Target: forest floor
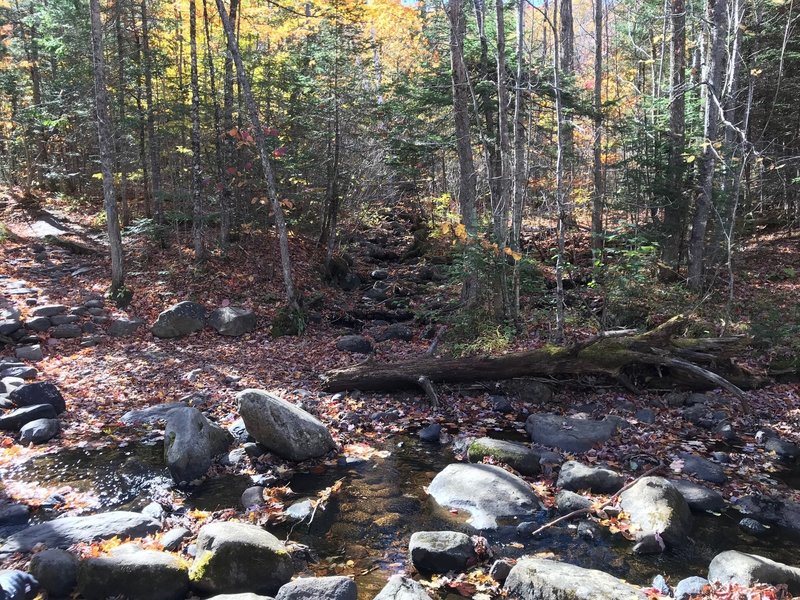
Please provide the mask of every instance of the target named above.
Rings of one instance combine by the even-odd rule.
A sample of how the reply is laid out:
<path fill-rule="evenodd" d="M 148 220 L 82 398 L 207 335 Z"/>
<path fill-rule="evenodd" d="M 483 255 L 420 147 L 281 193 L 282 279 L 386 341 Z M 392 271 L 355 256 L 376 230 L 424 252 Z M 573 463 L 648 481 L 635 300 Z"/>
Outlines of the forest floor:
<path fill-rule="evenodd" d="M 202 266 L 195 266 L 190 248 L 174 241 L 166 250 L 142 234 L 126 238 L 127 284 L 134 296 L 125 312 L 107 305 L 113 316 L 138 317 L 151 325 L 162 310 L 179 301 L 192 300 L 211 308 L 229 305 L 253 308 L 259 316 L 259 328 L 240 338 L 226 339 L 207 329 L 180 340 L 155 339 L 146 327 L 130 338 L 103 337 L 98 345 L 81 349 L 77 340 L 43 339 L 44 359 L 36 364 L 40 380 L 54 381 L 68 400 L 60 436 L 44 446 L 20 447 L 11 436 L 0 437 L 0 467 L 11 467 L 39 455 L 69 448 L 96 448 L 124 445 L 141 439 L 142 431 L 122 425 L 123 413 L 197 395 L 206 413 L 225 426 L 236 418 L 234 396 L 241 388 L 260 388 L 302 404 L 329 426 L 345 454 L 362 455 L 390 435 L 415 432 L 434 421 L 443 425 L 444 440 L 523 429 L 525 413 L 537 411 L 573 412 L 576 406 L 596 415 L 619 414 L 630 419 L 633 411 L 647 406 L 658 413 L 655 425 L 640 424 L 621 433 L 623 441 L 588 452 L 584 460 L 604 463 L 636 477 L 631 457 L 648 456 L 681 470 L 674 457 L 687 450 L 709 456 L 721 445 L 715 433 L 680 419 L 680 409 L 665 405 L 658 391 L 633 394 L 608 381 L 591 378 L 560 383 L 551 380 L 556 395 L 550 405 L 519 405 L 513 414 L 495 413 L 490 396 L 500 390 L 492 381 L 480 385 L 439 387 L 441 409 L 431 409 L 419 392 L 324 394 L 320 374 L 361 361 L 364 357 L 336 350 L 336 339 L 353 331 L 353 315 L 364 311 L 363 287 L 349 292 L 323 282 L 319 270 L 322 249 L 306 237 L 291 237 L 296 285 L 314 306 L 306 331 L 299 337 L 271 337 L 268 325 L 281 303 L 282 287 L 276 240 L 270 231 L 252 229 L 223 254 L 214 252 Z M 732 303 L 722 287 L 694 304 L 677 284 L 659 284 L 645 267 L 618 288 L 616 306 L 635 307 L 652 326 L 679 312 L 694 308 L 699 329 L 711 335 L 747 333 L 756 340 L 740 362 L 755 372 L 766 375 L 771 364 L 789 365 L 798 355 L 795 337 L 800 330 L 797 290 L 800 283 L 800 234 L 777 232 L 748 241 L 736 255 Z M 92 212 L 63 200 L 22 201 L 9 189 L 0 196 L 4 239 L 0 245 L 0 276 L 39 288 L 38 303 L 78 304 L 107 292 L 109 265 Z M 800 491 L 785 482 L 792 471 L 763 447 L 755 432 L 767 425 L 788 441 L 800 445 L 800 384 L 776 382 L 748 393 L 750 414 L 738 411 L 734 400 L 712 393 L 727 410 L 740 442 L 729 451 L 728 482 L 714 486 L 730 501 L 754 492 L 800 503 Z M 400 250 L 413 243 L 409 231 L 393 231 L 383 219 L 351 234 L 355 270 L 368 282 L 370 270 L 385 267 L 398 285 L 413 280 L 426 260 L 406 262 L 374 260 L 362 240 L 371 237 Z M 552 337 L 552 305 L 546 298 L 551 271 L 542 266 L 544 287 L 522 299 L 522 333 L 501 346 L 502 351 L 537 348 Z M 64 496 L 63 511 L 78 514 L 96 505 L 96 499 L 67 489 L 7 481 L 5 495 L 34 507 L 55 492 Z M 458 279 L 436 277 L 415 285 L 407 307 L 417 315 L 431 315 L 430 306 L 451 303 L 458 298 Z M 392 340 L 375 344 L 374 361 L 392 361 L 423 356 L 432 342 L 422 338 L 429 318 L 407 322 L 415 334 L 411 342 Z M 567 333 L 572 340 L 586 338 L 596 332 L 598 316 L 589 309 L 599 292 L 584 287 L 584 295 L 574 292 Z M 569 237 L 577 281 L 581 263 L 587 271 L 588 234 L 581 232 Z M 74 254 L 45 240 L 48 234 L 70 239 L 94 250 L 91 254 Z M 286 481 L 295 466 L 272 459 L 257 467 Z M 552 239 L 529 228 L 529 253 L 552 246 Z M 536 490 L 552 505 L 554 477 L 533 481 Z M 396 409 L 399 419 L 389 422 L 371 419 L 374 412 Z M 335 458 L 302 468 L 322 471 L 336 464 Z M 355 328 L 369 334 L 371 323 L 360 321 Z M 58 278 L 44 273 L 43 265 L 57 268 Z M 443 253 L 449 243 L 437 240 L 433 245 Z M 0 348 L 0 358 L 13 355 L 13 350 Z M 46 259 L 41 258 L 39 244 L 46 246 Z M 220 472 L 240 467 L 216 467 Z"/>

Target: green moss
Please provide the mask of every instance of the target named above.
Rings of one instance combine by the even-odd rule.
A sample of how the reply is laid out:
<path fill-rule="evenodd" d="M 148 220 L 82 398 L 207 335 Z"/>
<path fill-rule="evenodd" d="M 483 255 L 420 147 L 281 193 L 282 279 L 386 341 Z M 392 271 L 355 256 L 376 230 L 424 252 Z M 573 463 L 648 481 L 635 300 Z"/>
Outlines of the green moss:
<path fill-rule="evenodd" d="M 189 570 L 189 578 L 191 582 L 196 582 L 200 581 L 205 577 L 207 568 L 214 556 L 213 551 L 205 550 L 194 562 Z"/>
<path fill-rule="evenodd" d="M 303 335 L 307 325 L 305 313 L 300 309 L 292 308 L 287 306 L 279 309 L 272 322 L 271 333 L 273 337 L 294 336 Z"/>

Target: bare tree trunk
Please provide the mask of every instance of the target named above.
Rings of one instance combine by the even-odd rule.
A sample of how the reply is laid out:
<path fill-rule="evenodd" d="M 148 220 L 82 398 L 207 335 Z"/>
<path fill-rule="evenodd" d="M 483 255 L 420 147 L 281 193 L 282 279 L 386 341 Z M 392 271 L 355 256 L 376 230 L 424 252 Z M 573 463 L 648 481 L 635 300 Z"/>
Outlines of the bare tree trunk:
<path fill-rule="evenodd" d="M 464 40 L 466 32 L 465 6 L 467 0 L 450 0 L 446 9 L 450 25 L 449 38 L 450 47 L 454 126 L 459 167 L 459 198 L 460 218 L 470 236 L 477 234 L 476 202 L 477 176 L 474 164 L 469 119 L 470 88 L 464 54 Z M 478 300 L 478 280 L 474 265 L 467 264 L 468 271 L 461 293 L 462 300 L 466 306 L 471 306 Z"/>
<path fill-rule="evenodd" d="M 163 210 L 161 188 L 161 171 L 159 159 L 159 142 L 155 132 L 155 110 L 153 96 L 152 57 L 150 49 L 148 12 L 147 11 L 147 0 L 141 0 L 142 38 L 142 52 L 144 61 L 145 91 L 147 106 L 147 135 L 149 142 L 149 153 L 151 180 L 151 195 L 158 225 L 163 224 Z"/>
<path fill-rule="evenodd" d="M 512 227 L 510 246 L 515 251 L 519 251 L 523 212 L 527 183 L 527 178 L 525 116 L 524 95 L 527 79 L 525 72 L 524 37 L 525 30 L 524 15 L 525 0 L 519 0 L 517 5 L 516 28 L 516 55 L 517 65 L 515 81 L 514 110 L 514 157 Z"/>
<path fill-rule="evenodd" d="M 286 295 L 287 305 L 292 309 L 299 309 L 293 282 L 288 240 L 288 231 L 283 212 L 277 193 L 277 187 L 273 171 L 269 159 L 269 152 L 257 108 L 243 64 L 234 30 L 222 0 L 216 0 L 217 7 L 225 30 L 228 47 L 236 68 L 240 86 L 248 111 L 253 128 L 253 133 L 259 152 L 266 182 L 267 194 L 272 206 L 279 238 L 282 270 Z"/>
<path fill-rule="evenodd" d="M 220 205 L 220 245 L 223 249 L 228 247 L 230 242 L 231 217 L 233 200 L 231 182 L 232 177 L 225 172 L 225 168 L 232 169 L 234 164 L 236 151 L 234 138 L 229 132 L 233 129 L 234 125 L 233 117 L 234 95 L 233 91 L 234 83 L 233 59 L 230 50 L 226 50 L 224 71 L 222 124 L 224 141 L 223 148 L 223 158 L 224 164 L 222 176 L 222 185 Z M 237 23 L 238 5 L 238 0 L 230 0 L 230 20 Z"/>
<path fill-rule="evenodd" d="M 563 184 L 564 156 L 565 152 L 561 82 L 560 63 L 560 37 L 558 33 L 558 28 L 553 26 L 553 79 L 555 102 L 557 132 L 556 183 L 556 204 L 558 220 L 558 245 L 555 268 L 556 288 L 556 332 L 555 337 L 557 342 L 563 342 L 565 335 L 565 300 L 563 280 L 566 228 L 568 216 L 565 205 Z M 558 3 L 554 3 L 554 23 L 557 23 Z"/>
<path fill-rule="evenodd" d="M 143 189 L 145 216 L 152 217 L 152 199 L 150 191 L 150 178 L 146 144 L 146 126 L 147 116 L 144 101 L 144 92 L 142 66 L 142 41 L 136 23 L 136 18 L 133 13 L 130 18 L 133 25 L 134 40 L 135 44 L 134 60 L 136 68 L 136 103 L 137 109 L 139 161 L 141 165 L 143 177 L 142 181 Z M 132 13 L 135 9 L 131 4 Z"/>
<path fill-rule="evenodd" d="M 604 189 L 602 159 L 602 127 L 603 123 L 602 104 L 603 48 L 602 40 L 603 22 L 603 0 L 594 0 L 595 55 L 594 74 L 594 125 L 593 148 L 593 174 L 594 192 L 592 200 L 592 243 L 593 257 L 596 264 L 600 260 L 604 243 L 603 236 L 603 221 Z"/>
<path fill-rule="evenodd" d="M 572 0 L 559 0 L 557 9 L 560 19 L 560 55 L 561 85 L 564 85 L 565 79 L 570 82 L 574 81 L 575 68 L 573 4 Z M 575 159 L 574 137 L 572 126 L 568 118 L 571 114 L 564 110 L 562 93 L 562 110 L 565 114 L 560 126 L 562 130 L 565 169 L 571 173 L 574 167 Z"/>
<path fill-rule="evenodd" d="M 205 258 L 204 235 L 204 220 L 202 196 L 202 163 L 200 129 L 200 98 L 198 74 L 196 11 L 196 0 L 189 0 L 190 42 L 191 114 L 192 128 L 191 132 L 192 164 L 191 190 L 192 194 L 192 230 L 195 254 L 195 260 L 200 263 Z"/>
<path fill-rule="evenodd" d="M 672 0 L 671 18 L 672 22 L 670 116 L 670 151 L 668 167 L 669 171 L 669 197 L 664 213 L 664 225 L 665 239 L 663 247 L 663 260 L 674 269 L 679 265 L 684 236 L 687 205 L 684 195 L 683 185 L 685 136 L 685 96 L 686 86 L 685 63 L 686 30 L 685 7 L 684 0 Z"/>
<path fill-rule="evenodd" d="M 727 0 L 709 0 L 709 7 L 712 11 L 711 30 L 711 47 L 705 84 L 707 88 L 704 127 L 704 147 L 701 159 L 700 172 L 700 189 L 697 197 L 689 248 L 688 286 L 697 292 L 702 289 L 706 248 L 705 234 L 711 209 L 713 204 L 714 176 L 717 152 L 714 146 L 719 137 L 719 96 L 722 89 L 722 76 L 726 45 L 725 41 L 726 27 Z"/>
<path fill-rule="evenodd" d="M 221 137 L 222 137 L 220 107 L 217 97 L 216 78 L 216 73 L 211 46 L 210 26 L 207 5 L 207 0 L 203 0 L 203 14 L 204 30 L 206 41 L 206 59 L 208 67 L 209 83 L 209 90 L 213 105 L 214 137 L 215 162 L 216 178 L 217 183 L 221 183 L 223 176 Z M 220 235 L 220 247 L 226 248 L 222 243 L 222 235 Z M 220 198 L 220 211 L 222 202 Z"/>
<path fill-rule="evenodd" d="M 99 0 L 90 0 L 90 10 L 95 97 L 100 160 L 103 182 L 103 191 L 111 258 L 111 292 L 113 296 L 124 288 L 124 261 L 112 172 L 114 160 L 113 142 L 108 109 L 108 95 L 105 76 L 105 62 L 103 52 L 103 26 L 101 22 Z"/>
<path fill-rule="evenodd" d="M 505 36 L 504 5 L 503 0 L 495 0 L 497 48 L 496 60 L 497 72 L 498 118 L 499 150 L 500 178 L 498 187 L 499 195 L 497 204 L 493 207 L 494 231 L 498 246 L 501 252 L 502 264 L 500 271 L 500 292 L 502 313 L 505 318 L 512 316 L 514 312 L 511 299 L 509 294 L 508 275 L 504 253 L 508 243 L 509 229 L 509 218 L 511 210 L 511 151 L 509 135 L 508 112 L 509 101 L 507 83 L 505 52 Z"/>
<path fill-rule="evenodd" d="M 118 82 L 117 99 L 119 130 L 116 139 L 116 158 L 120 175 L 119 192 L 122 209 L 121 221 L 123 226 L 127 226 L 130 222 L 130 210 L 127 197 L 127 173 L 128 169 L 127 158 L 123 149 L 126 144 L 123 142 L 125 117 L 125 99 L 126 95 L 125 78 L 125 61 L 123 27 L 123 13 L 122 0 L 115 0 L 114 6 L 115 10 L 115 28 L 117 48 L 117 76 Z"/>

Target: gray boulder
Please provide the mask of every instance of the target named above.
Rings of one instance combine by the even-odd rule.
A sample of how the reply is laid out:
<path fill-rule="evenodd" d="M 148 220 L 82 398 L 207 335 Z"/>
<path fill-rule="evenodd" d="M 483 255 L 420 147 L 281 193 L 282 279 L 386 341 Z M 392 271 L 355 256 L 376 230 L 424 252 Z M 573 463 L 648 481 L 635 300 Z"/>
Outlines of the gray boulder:
<path fill-rule="evenodd" d="M 185 539 L 191 535 L 191 531 L 183 527 L 178 527 L 168 531 L 162 535 L 159 541 L 164 549 L 168 551 L 177 551 Z"/>
<path fill-rule="evenodd" d="M 181 407 L 174 409 L 168 413 L 165 431 L 164 446 L 165 461 L 174 480 L 179 483 L 190 482 L 203 476 L 211 465 L 214 457 L 225 452 L 234 440 L 228 431 L 212 423 L 198 410 L 192 407 Z"/>
<path fill-rule="evenodd" d="M 20 434 L 19 443 L 23 445 L 27 445 L 31 443 L 38 444 L 43 443 L 48 441 L 57 435 L 59 431 L 59 421 L 56 419 L 39 419 L 26 423 L 20 430 Z"/>
<path fill-rule="evenodd" d="M 504 588 L 510 596 L 524 600 L 644 600 L 647 596 L 637 587 L 601 571 L 583 568 L 569 564 L 545 559 L 522 559 L 513 567 L 506 581 Z"/>
<path fill-rule="evenodd" d="M 3 378 L 11 377 L 18 378 L 25 380 L 37 378 L 38 372 L 36 368 L 28 366 L 14 366 L 12 367 L 6 368 L 0 371 L 0 377 Z"/>
<path fill-rule="evenodd" d="M 561 489 L 573 491 L 589 490 L 595 493 L 615 493 L 624 485 L 625 479 L 622 475 L 608 468 L 592 466 L 575 461 L 568 461 L 562 465 L 556 485 Z"/>
<path fill-rule="evenodd" d="M 30 516 L 30 510 L 28 506 L 23 504 L 8 504 L 0 507 L 0 527 L 23 525 L 27 524 Z"/>
<path fill-rule="evenodd" d="M 23 385 L 12 391 L 9 395 L 10 399 L 19 407 L 24 407 L 43 404 L 48 404 L 52 405 L 58 415 L 66 410 L 65 400 L 56 386 L 49 382 L 38 382 Z"/>
<path fill-rule="evenodd" d="M 206 600 L 274 600 L 272 597 L 254 594 L 252 593 L 242 593 L 238 594 L 224 594 L 216 595 L 212 597 Z"/>
<path fill-rule="evenodd" d="M 0 335 L 7 336 L 19 330 L 22 324 L 18 318 L 13 318 L 11 319 L 0 319 Z"/>
<path fill-rule="evenodd" d="M 480 438 L 470 444 L 468 451 L 469 460 L 474 463 L 479 463 L 486 457 L 490 457 L 497 461 L 508 465 L 523 475 L 534 475 L 540 471 L 540 453 L 523 444 L 514 442 L 489 438 Z"/>
<path fill-rule="evenodd" d="M 411 341 L 413 338 L 413 331 L 407 325 L 400 323 L 394 323 L 376 332 L 373 336 L 376 342 L 381 342 L 391 340 Z"/>
<path fill-rule="evenodd" d="M 718 581 L 722 583 L 730 582 L 748 586 L 758 582 L 772 585 L 787 584 L 789 591 L 794 595 L 800 594 L 800 568 L 792 567 L 761 556 L 730 550 L 716 555 L 709 565 L 708 580 L 713 582 Z"/>
<path fill-rule="evenodd" d="M 134 335 L 144 324 L 144 321 L 140 319 L 130 319 L 120 318 L 112 321 L 107 330 L 107 335 L 114 337 L 126 337 Z"/>
<path fill-rule="evenodd" d="M 605 419 L 599 421 L 565 416 L 549 413 L 530 414 L 526 422 L 526 430 L 533 442 L 575 453 L 582 453 L 609 440 L 617 430 L 617 424 L 611 420 Z"/>
<path fill-rule="evenodd" d="M 709 584 L 708 580 L 702 577 L 692 576 L 682 580 L 674 587 L 674 596 L 675 600 L 689 600 L 692 596 L 701 594 L 704 588 Z"/>
<path fill-rule="evenodd" d="M 31 345 L 20 346 L 15 349 L 15 356 L 20 359 L 35 362 L 43 360 L 43 352 L 39 344 L 33 344 Z"/>
<path fill-rule="evenodd" d="M 212 312 L 208 320 L 209 325 L 222 335 L 233 336 L 240 336 L 253 331 L 256 327 L 257 320 L 256 315 L 252 310 L 242 308 L 230 307 L 221 307 Z"/>
<path fill-rule="evenodd" d="M 136 409 L 128 411 L 120 418 L 124 425 L 129 426 L 166 421 L 169 415 L 174 409 L 187 407 L 183 402 L 175 402 L 157 405 L 142 409 Z"/>
<path fill-rule="evenodd" d="M 409 544 L 409 554 L 412 565 L 419 571 L 423 573 L 446 573 L 450 571 L 465 571 L 468 567 L 477 563 L 478 559 L 471 538 L 465 534 L 452 531 L 422 531 L 412 534 Z"/>
<path fill-rule="evenodd" d="M 231 522 L 216 522 L 202 526 L 197 539 L 197 553 L 190 572 L 191 586 L 198 591 L 209 594 L 250 592 L 272 594 L 291 579 L 294 569 L 291 557 L 284 545 L 274 536 L 256 525 Z"/>
<path fill-rule="evenodd" d="M 421 585 L 412 579 L 402 575 L 398 574 L 392 576 L 384 588 L 377 594 L 373 600 L 432 600 L 430 596 Z"/>
<path fill-rule="evenodd" d="M 681 453 L 679 457 L 683 462 L 682 472 L 712 483 L 723 483 L 727 481 L 727 477 L 721 466 L 697 455 L 690 453 Z"/>
<path fill-rule="evenodd" d="M 467 511 L 471 513 L 473 527 L 480 529 L 497 527 L 497 519 L 508 517 L 525 517 L 542 508 L 542 504 L 527 482 L 503 469 L 494 465 L 457 463 L 449 465 L 435 476 L 428 489 L 429 494 L 441 506 Z"/>
<path fill-rule="evenodd" d="M 593 502 L 591 499 L 571 491 L 565 490 L 560 490 L 556 495 L 556 505 L 557 509 L 560 514 L 567 514 L 579 510 L 586 510 L 587 512 L 591 509 Z"/>
<path fill-rule="evenodd" d="M 66 312 L 67 308 L 65 305 L 59 304 L 53 304 L 49 305 L 45 305 L 34 308 L 31 312 L 32 317 L 49 317 L 60 314 Z"/>
<path fill-rule="evenodd" d="M 202 329 L 205 325 L 206 313 L 205 309 L 202 305 L 192 302 L 185 301 L 177 304 L 159 314 L 158 319 L 150 330 L 155 337 L 164 338 L 173 338 L 186 336 Z"/>
<path fill-rule="evenodd" d="M 77 582 L 78 560 L 73 554 L 61 549 L 47 549 L 37 553 L 32 557 L 29 567 L 29 571 L 39 582 L 42 588 L 48 593 L 48 597 L 56 598 L 69 596 L 75 587 Z"/>
<path fill-rule="evenodd" d="M 247 389 L 236 395 L 239 412 L 250 435 L 269 450 L 284 458 L 295 461 L 300 461 L 324 455 L 335 448 L 335 444 L 327 428 L 315 417 L 291 403 L 261 390 Z"/>
<path fill-rule="evenodd" d="M 740 512 L 772 525 L 776 525 L 790 530 L 796 533 L 800 533 L 800 503 L 774 496 L 766 496 L 755 494 L 739 498 L 736 505 Z"/>
<path fill-rule="evenodd" d="M 76 324 L 67 323 L 65 324 L 61 324 L 54 327 L 50 330 L 50 337 L 57 339 L 69 339 L 82 337 L 83 332 L 81 326 Z"/>
<path fill-rule="evenodd" d="M 336 343 L 336 349 L 339 350 L 353 353 L 368 354 L 372 352 L 372 344 L 368 339 L 360 335 L 347 335 L 338 339 Z"/>
<path fill-rule="evenodd" d="M 355 583 L 351 578 L 343 576 L 330 576 L 328 577 L 306 577 L 296 579 L 282 586 L 275 597 L 275 600 L 357 600 L 357 588 Z"/>
<path fill-rule="evenodd" d="M 32 421 L 39 419 L 55 419 L 57 415 L 55 410 L 51 404 L 40 404 L 16 409 L 8 412 L 0 416 L 0 430 L 8 430 L 17 431 L 24 425 Z"/>
<path fill-rule="evenodd" d="M 690 509 L 685 499 L 675 487 L 666 479 L 651 476 L 643 478 L 620 495 L 620 506 L 629 516 L 631 522 L 639 527 L 636 533 L 637 540 L 654 537 L 657 533 L 668 546 L 677 546 L 685 541 L 691 528 L 692 523 Z"/>
<path fill-rule="evenodd" d="M 672 480 L 671 483 L 681 494 L 687 502 L 691 511 L 702 512 L 719 512 L 723 510 L 725 506 L 725 502 L 724 498 L 720 493 L 705 486 L 695 483 L 683 480 Z"/>
<path fill-rule="evenodd" d="M 160 530 L 160 522 L 139 513 L 126 511 L 113 511 L 86 516 L 63 517 L 31 526 L 8 537 L 0 548 L 0 552 L 28 552 L 35 546 L 40 543 L 52 548 L 66 548 L 76 543 L 97 541 L 111 538 L 115 536 L 133 538 L 144 537 Z"/>
<path fill-rule="evenodd" d="M 80 317 L 76 315 L 57 315 L 50 318 L 51 323 L 56 326 L 61 325 L 67 324 L 71 324 L 79 321 Z"/>
<path fill-rule="evenodd" d="M 104 600 L 122 593 L 127 600 L 182 600 L 189 590 L 188 566 L 176 556 L 163 552 L 120 547 L 110 555 L 86 559 L 81 562 L 78 572 L 78 592 L 88 600 Z"/>

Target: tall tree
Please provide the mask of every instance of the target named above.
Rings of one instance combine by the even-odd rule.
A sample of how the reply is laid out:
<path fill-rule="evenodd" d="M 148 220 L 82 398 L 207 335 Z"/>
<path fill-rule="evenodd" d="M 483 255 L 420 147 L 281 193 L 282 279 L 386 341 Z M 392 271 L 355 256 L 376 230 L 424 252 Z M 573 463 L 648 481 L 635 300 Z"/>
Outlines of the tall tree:
<path fill-rule="evenodd" d="M 702 288 L 704 281 L 704 267 L 706 251 L 706 233 L 708 222 L 714 199 L 714 186 L 717 151 L 716 145 L 719 138 L 719 126 L 724 63 L 726 51 L 727 0 L 707 0 L 710 14 L 710 48 L 704 84 L 706 88 L 705 114 L 703 132 L 703 148 L 700 165 L 699 184 L 689 245 L 688 286 L 697 292 Z"/>
<path fill-rule="evenodd" d="M 94 76 L 95 98 L 95 114 L 98 133 L 99 149 L 103 186 L 103 192 L 111 259 L 111 292 L 113 297 L 124 288 L 124 261 L 116 199 L 114 189 L 113 170 L 114 158 L 112 128 L 109 118 L 108 101 L 105 73 L 105 61 L 103 53 L 103 26 L 100 14 L 99 0 L 90 0 L 90 9 L 92 48 L 92 67 Z"/>
<path fill-rule="evenodd" d="M 145 91 L 147 110 L 147 134 L 149 145 L 148 149 L 151 179 L 150 184 L 150 192 L 158 224 L 163 224 L 163 208 L 161 188 L 161 170 L 159 144 L 155 131 L 155 113 L 153 87 L 153 75 L 152 54 L 150 46 L 150 34 L 149 17 L 147 7 L 147 0 L 141 0 L 140 7 L 142 26 L 142 51 L 144 67 Z"/>
<path fill-rule="evenodd" d="M 234 70 L 233 59 L 230 49 L 226 49 L 224 68 L 222 124 L 223 134 L 223 162 L 228 169 L 232 169 L 236 154 L 235 139 L 230 133 L 234 126 L 233 114 L 234 110 Z M 232 194 L 231 177 L 223 171 L 223 179 L 221 183 L 220 215 L 220 245 L 223 249 L 228 247 L 230 238 L 232 203 Z M 239 0 L 230 0 L 230 8 L 229 17 L 232 22 L 237 22 Z"/>
<path fill-rule="evenodd" d="M 669 185 L 664 215 L 664 228 L 665 238 L 663 246 L 663 259 L 670 266 L 677 267 L 680 259 L 684 236 L 686 212 L 688 207 L 685 199 L 683 185 L 685 138 L 685 119 L 686 103 L 685 99 L 686 83 L 685 63 L 686 33 L 686 14 L 685 0 L 672 0 L 671 9 L 672 34 L 671 49 L 670 125 L 669 129 L 670 141 L 670 150 L 668 168 Z"/>
<path fill-rule="evenodd" d="M 603 221 L 604 189 L 602 155 L 602 129 L 603 125 L 602 100 L 603 64 L 603 0 L 594 0 L 594 15 L 595 45 L 593 105 L 594 113 L 593 158 L 593 186 L 592 209 L 592 247 L 594 260 L 598 262 L 603 246 Z"/>
<path fill-rule="evenodd" d="M 288 240 L 288 230 L 280 201 L 277 192 L 277 186 L 274 174 L 269 158 L 269 151 L 264 130 L 261 125 L 261 121 L 255 101 L 239 50 L 237 38 L 222 0 L 216 0 L 217 8 L 221 18 L 227 39 L 227 44 L 237 71 L 239 84 L 249 115 L 253 130 L 253 134 L 259 153 L 266 184 L 267 195 L 272 207 L 279 238 L 281 262 L 287 305 L 292 309 L 299 308 L 294 286 Z"/>
<path fill-rule="evenodd" d="M 192 168 L 191 188 L 192 196 L 192 229 L 195 253 L 195 260 L 200 261 L 205 259 L 204 234 L 204 219 L 202 197 L 202 163 L 200 129 L 200 96 L 198 74 L 196 0 L 189 0 L 190 40 L 191 118 L 192 125 L 191 132 Z"/>

